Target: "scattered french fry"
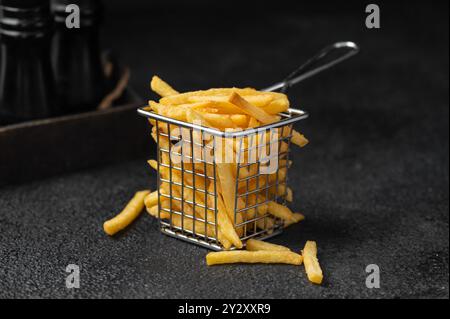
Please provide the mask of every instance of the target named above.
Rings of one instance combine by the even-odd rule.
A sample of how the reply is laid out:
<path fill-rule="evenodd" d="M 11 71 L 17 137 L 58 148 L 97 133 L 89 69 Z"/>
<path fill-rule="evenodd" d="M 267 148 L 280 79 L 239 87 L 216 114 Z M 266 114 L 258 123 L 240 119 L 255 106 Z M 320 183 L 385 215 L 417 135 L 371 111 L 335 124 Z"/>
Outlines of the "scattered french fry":
<path fill-rule="evenodd" d="M 144 207 L 144 200 L 146 196 L 151 192 L 147 190 L 137 192 L 131 200 L 126 206 L 123 211 L 113 218 L 107 221 L 103 225 L 104 231 L 109 235 L 113 235 L 121 230 L 125 228 L 135 220 L 139 215 L 142 211 Z"/>
<path fill-rule="evenodd" d="M 290 251 L 249 251 L 242 250 L 238 251 L 230 251 L 214 252 L 208 253 L 206 257 L 206 261 L 208 266 L 220 264 L 243 263 L 270 263 L 300 265 L 302 264 L 303 259 L 301 255 Z"/>
<path fill-rule="evenodd" d="M 263 250 L 268 251 L 291 251 L 290 249 L 284 246 L 270 243 L 263 241 L 253 239 L 249 239 L 246 243 L 246 249 L 250 251 L 259 251 Z"/>
<path fill-rule="evenodd" d="M 323 279 L 323 273 L 317 258 L 317 245 L 315 241 L 307 241 L 302 252 L 304 260 L 304 266 L 309 280 L 313 283 L 317 284 L 321 284 Z"/>

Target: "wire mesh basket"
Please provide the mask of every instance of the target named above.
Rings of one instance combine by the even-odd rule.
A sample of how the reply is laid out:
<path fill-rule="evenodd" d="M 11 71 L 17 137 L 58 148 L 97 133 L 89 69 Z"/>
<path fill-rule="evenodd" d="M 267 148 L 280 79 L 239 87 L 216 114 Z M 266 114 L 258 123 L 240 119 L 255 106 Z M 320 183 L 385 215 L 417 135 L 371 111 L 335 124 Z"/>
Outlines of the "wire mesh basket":
<path fill-rule="evenodd" d="M 305 111 L 293 109 L 281 114 L 281 120 L 275 123 L 241 131 L 222 131 L 195 123 L 189 123 L 166 117 L 141 107 L 138 112 L 149 119 L 153 125 L 153 137 L 157 143 L 158 199 L 158 214 L 162 233 L 215 250 L 223 250 L 224 246 L 220 236 L 219 223 L 221 204 L 233 202 L 231 221 L 243 245 L 250 238 L 263 240 L 280 233 L 283 228 L 283 220 L 267 214 L 267 203 L 276 202 L 285 205 L 287 192 L 290 144 L 293 123 L 308 117 Z M 232 185 L 223 183 L 224 180 L 233 181 Z"/>

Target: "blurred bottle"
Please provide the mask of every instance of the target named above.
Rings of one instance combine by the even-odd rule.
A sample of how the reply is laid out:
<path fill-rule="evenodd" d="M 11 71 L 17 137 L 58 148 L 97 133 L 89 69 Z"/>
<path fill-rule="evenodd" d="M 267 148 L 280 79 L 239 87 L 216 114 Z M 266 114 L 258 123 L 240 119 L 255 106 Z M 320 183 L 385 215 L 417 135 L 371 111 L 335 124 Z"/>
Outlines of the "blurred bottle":
<path fill-rule="evenodd" d="M 4 125 L 28 120 L 48 117 L 55 114 L 54 82 L 51 65 L 50 54 L 51 27 L 52 23 L 48 0 L 0 0 L 0 94 L 0 125 Z"/>
<path fill-rule="evenodd" d="M 56 27 L 52 45 L 52 60 L 56 82 L 59 103 L 60 103 L 64 113 L 69 113 L 86 111 L 94 109 L 98 106 L 103 97 L 107 94 L 107 86 L 106 77 L 102 65 L 99 41 L 99 29 L 101 21 L 103 8 L 100 0 L 52 0 L 52 7 Z M 74 4 L 78 6 L 80 10 L 80 23 L 79 28 L 68 28 L 66 25 L 66 18 L 73 13 L 72 11 L 66 12 L 66 7 L 70 4 Z"/>

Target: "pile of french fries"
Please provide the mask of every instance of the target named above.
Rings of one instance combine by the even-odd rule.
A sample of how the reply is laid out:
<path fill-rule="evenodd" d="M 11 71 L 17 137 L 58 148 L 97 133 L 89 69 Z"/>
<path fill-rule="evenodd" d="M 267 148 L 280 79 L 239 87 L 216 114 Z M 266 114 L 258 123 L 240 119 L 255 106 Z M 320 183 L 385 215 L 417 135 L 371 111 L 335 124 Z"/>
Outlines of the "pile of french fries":
<path fill-rule="evenodd" d="M 167 195 L 158 197 L 158 190 L 138 192 L 121 214 L 103 224 L 105 232 L 112 235 L 124 228 L 135 219 L 144 206 L 149 214 L 157 218 L 169 221 L 173 225 L 210 238 L 216 238 L 225 250 L 240 249 L 246 246 L 246 250 L 237 250 L 209 253 L 206 258 L 208 265 L 239 262 L 252 263 L 285 263 L 297 265 L 304 263 L 309 279 L 316 283 L 322 282 L 322 273 L 316 257 L 317 249 L 315 242 L 307 242 L 302 255 L 298 254 L 285 247 L 251 239 L 243 243 L 242 239 L 250 232 L 257 229 L 273 229 L 277 220 L 282 220 L 285 227 L 299 222 L 305 218 L 302 214 L 293 212 L 287 207 L 278 203 L 274 199 L 281 196 L 291 203 L 293 199 L 292 190 L 286 186 L 286 175 L 290 162 L 280 157 L 279 167 L 275 173 L 264 176 L 257 175 L 258 164 L 236 168 L 251 157 L 248 151 L 241 152 L 236 140 L 225 141 L 213 157 L 240 154 L 241 158 L 230 162 L 214 161 L 214 165 L 206 165 L 205 155 L 201 148 L 212 137 L 191 135 L 189 152 L 179 149 L 181 145 L 173 145 L 170 136 L 184 135 L 178 126 L 149 119 L 152 126 L 152 138 L 169 153 L 161 153 L 160 165 L 154 160 L 147 161 L 152 168 L 158 170 L 162 179 L 176 183 L 161 182 L 159 193 Z M 166 117 L 224 131 L 245 130 L 280 121 L 280 112 L 286 112 L 289 107 L 289 100 L 285 94 L 272 92 L 261 92 L 251 88 L 226 88 L 180 93 L 155 75 L 151 82 L 151 89 L 162 97 L 157 101 L 149 101 L 149 110 Z M 292 143 L 302 147 L 308 143 L 307 139 L 296 130 L 280 130 L 279 153 L 285 152 L 289 146 L 282 138 L 289 138 Z M 244 136 L 240 142 L 247 149 L 254 143 L 270 143 L 270 136 L 263 130 L 254 140 Z M 182 163 L 173 159 L 175 153 L 182 159 L 188 154 L 190 160 Z M 181 215 L 168 213 L 171 208 L 184 213 Z M 242 178 L 257 176 L 249 181 L 240 183 Z M 207 221 L 215 221 L 217 227 L 207 226 Z M 238 194 L 251 193 L 244 201 Z M 204 159 L 202 163 L 195 163 L 196 158 Z M 214 184 L 207 176 L 214 176 Z M 213 207 L 212 211 L 201 207 Z M 186 173 L 186 169 L 197 174 Z M 258 190 L 267 185 L 263 192 Z M 201 206 L 189 204 L 194 202 Z M 255 208 L 242 210 L 247 207 Z M 204 194 L 216 194 L 212 196 Z"/>
<path fill-rule="evenodd" d="M 204 235 L 204 222 L 197 221 L 195 225 L 192 220 L 192 214 L 203 220 L 215 221 L 214 213 L 189 204 L 194 198 L 202 205 L 215 208 L 214 197 L 204 198 L 204 191 L 217 194 L 217 216 L 218 234 L 214 233 L 214 228 L 210 226 L 210 237 L 216 237 L 225 249 L 229 249 L 233 246 L 237 248 L 244 247 L 241 239 L 249 228 L 260 229 L 272 228 L 275 222 L 273 218 L 261 218 L 252 224 L 248 223 L 243 226 L 235 226 L 247 221 L 254 220 L 256 216 L 263 216 L 269 214 L 284 221 L 287 226 L 300 221 L 305 217 L 298 213 L 294 213 L 287 207 L 267 198 L 266 192 L 254 193 L 245 201 L 239 196 L 236 204 L 238 210 L 261 203 L 257 208 L 235 214 L 236 196 L 236 179 L 257 176 L 258 165 L 250 165 L 248 169 L 241 167 L 239 171 L 240 177 L 236 176 L 237 155 L 232 162 L 215 161 L 216 184 L 210 180 L 199 178 L 199 175 L 214 176 L 213 167 L 186 161 L 183 167 L 200 174 L 195 176 L 197 185 L 203 185 L 202 192 L 193 190 L 193 174 L 183 172 L 180 163 L 174 163 L 173 158 L 163 152 L 161 160 L 164 165 L 159 168 L 160 175 L 166 180 L 172 179 L 180 184 L 184 181 L 187 187 L 175 186 L 162 183 L 160 191 L 166 194 L 175 193 L 176 197 L 184 199 L 183 212 L 188 218 L 173 214 L 159 214 L 160 219 L 171 219 L 172 224 L 191 231 L 199 232 Z M 162 96 L 159 102 L 150 101 L 149 106 L 153 112 L 170 118 L 214 128 L 223 131 L 244 130 L 280 121 L 279 113 L 287 111 L 290 102 L 284 93 L 261 92 L 251 88 L 240 89 L 236 88 L 216 89 L 183 93 L 179 93 L 164 81 L 155 76 L 151 82 L 152 90 Z M 250 179 L 250 183 L 242 182 L 238 190 L 239 195 L 245 192 L 257 191 L 268 183 L 270 195 L 287 195 L 287 200 L 292 200 L 292 190 L 286 187 L 285 181 L 288 164 L 284 162 L 284 166 L 272 174 Z M 173 154 L 181 154 L 166 136 L 178 134 L 165 123 L 159 123 L 158 128 L 165 136 L 158 135 L 155 120 L 149 120 L 153 126 L 152 135 L 156 142 L 166 150 L 173 150 Z M 224 159 L 227 153 L 239 152 L 236 140 L 224 140 L 220 149 L 215 151 Z M 146 206 L 149 213 L 156 217 L 158 212 L 157 191 L 147 196 Z M 202 158 L 201 141 L 195 141 L 195 135 L 190 143 L 195 144 L 192 151 L 188 146 L 187 151 L 194 153 L 194 158 Z M 259 136 L 253 139 L 245 138 L 240 142 L 249 147 L 249 143 L 256 143 L 262 139 L 267 144 L 270 137 L 268 133 L 262 132 L 268 136 Z M 174 207 L 181 212 L 181 201 L 165 199 L 161 204 L 163 208 Z M 294 131 L 292 141 L 303 147 L 307 142 L 303 135 Z M 279 152 L 287 151 L 287 142 L 281 142 Z M 157 169 L 157 162 L 152 160 L 148 162 L 152 168 Z M 181 169 L 169 171 L 168 165 Z M 286 129 L 282 134 L 288 135 L 292 133 Z M 245 162 L 249 154 L 242 154 Z M 277 178 L 279 183 L 274 183 Z"/>

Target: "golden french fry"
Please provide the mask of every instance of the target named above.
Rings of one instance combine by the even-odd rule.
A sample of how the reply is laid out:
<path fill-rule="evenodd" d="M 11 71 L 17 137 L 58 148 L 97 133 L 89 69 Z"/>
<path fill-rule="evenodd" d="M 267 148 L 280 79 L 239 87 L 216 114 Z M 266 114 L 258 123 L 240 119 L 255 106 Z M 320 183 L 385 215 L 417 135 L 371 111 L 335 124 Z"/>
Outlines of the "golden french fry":
<path fill-rule="evenodd" d="M 243 115 L 245 114 L 242 110 L 231 103 L 227 101 L 227 96 L 213 97 L 203 96 L 201 97 L 193 97 L 189 98 L 189 101 L 194 104 L 199 103 L 203 103 L 207 102 L 210 103 L 210 107 L 215 109 L 219 112 L 217 113 L 228 114 L 234 114 Z"/>
<path fill-rule="evenodd" d="M 271 115 L 267 113 L 263 110 L 251 104 L 246 100 L 240 96 L 237 92 L 233 92 L 229 98 L 228 101 L 238 107 L 244 112 L 249 115 L 254 117 L 263 124 L 267 124 L 275 122 L 279 120 L 278 116 Z"/>
<path fill-rule="evenodd" d="M 263 205 L 259 207 L 262 211 L 266 210 L 272 215 L 288 222 L 297 222 L 299 219 L 299 217 L 294 215 L 291 210 L 287 207 L 272 201 L 271 201 L 266 204 L 268 205 Z"/>
<path fill-rule="evenodd" d="M 163 97 L 168 96 L 180 94 L 168 84 L 161 79 L 157 76 L 153 76 L 150 85 L 152 90 L 156 93 Z"/>
<path fill-rule="evenodd" d="M 193 96 L 189 98 L 189 102 L 199 102 L 206 101 L 215 102 L 217 107 L 223 110 L 224 113 L 228 112 L 240 114 L 242 113 L 242 110 L 239 111 L 239 107 L 236 111 L 236 107 L 233 108 L 228 100 L 229 96 L 223 95 L 221 96 Z M 273 96 L 265 93 L 261 93 L 257 95 L 243 95 L 248 102 L 257 107 L 264 108 L 271 104 L 273 100 Z"/>
<path fill-rule="evenodd" d="M 147 206 L 146 205 L 146 209 L 148 213 L 152 216 L 156 218 L 158 218 L 158 206 L 156 205 L 154 205 L 149 207 Z"/>
<path fill-rule="evenodd" d="M 273 228 L 275 225 L 274 219 L 270 217 L 265 217 L 265 218 L 257 220 L 257 227 L 262 230 L 268 230 L 268 234 L 272 234 L 273 232 Z"/>
<path fill-rule="evenodd" d="M 158 191 L 153 191 L 155 192 L 150 193 L 146 196 L 144 200 L 145 206 L 149 208 L 150 207 L 154 206 L 158 204 Z M 163 199 L 164 197 L 160 198 Z"/>
<path fill-rule="evenodd" d="M 246 249 L 250 251 L 259 251 L 263 250 L 268 251 L 291 251 L 290 249 L 284 246 L 270 243 L 263 241 L 253 239 L 249 239 L 246 244 Z"/>
<path fill-rule="evenodd" d="M 182 224 L 182 217 L 176 214 L 172 214 L 172 223 L 176 226 L 181 228 L 182 227 L 187 230 L 194 232 L 194 223 L 193 218 L 185 217 Z M 197 220 L 195 223 L 195 233 L 205 235 L 205 223 Z M 231 248 L 231 244 L 229 240 L 225 238 L 221 232 L 219 232 L 218 237 L 219 242 L 223 245 L 225 249 Z M 206 230 L 209 237 L 215 238 L 215 226 L 208 224 Z"/>
<path fill-rule="evenodd" d="M 234 213 L 235 209 L 235 179 L 233 175 L 233 170 L 232 172 L 233 165 L 228 163 L 217 163 L 216 165 L 217 167 L 218 179 L 220 183 L 222 195 L 224 200 L 225 206 L 230 213 Z"/>
<path fill-rule="evenodd" d="M 186 109 L 183 107 L 175 107 L 163 105 L 158 103 L 154 101 L 149 101 L 149 105 L 151 106 L 152 110 L 159 114 L 178 120 L 182 121 L 186 121 Z"/>
<path fill-rule="evenodd" d="M 268 105 L 260 107 L 267 113 L 270 114 L 276 114 L 287 111 L 289 107 L 289 101 L 286 96 L 283 97 L 275 99 L 268 104 Z"/>
<path fill-rule="evenodd" d="M 119 231 L 123 229 L 133 222 L 139 215 L 142 211 L 144 207 L 144 199 L 150 192 L 149 190 L 145 190 L 137 192 L 131 200 L 126 206 L 123 211 L 113 218 L 105 222 L 103 226 L 105 232 L 109 235 L 113 235 Z"/>
<path fill-rule="evenodd" d="M 243 246 L 242 242 L 237 234 L 233 224 L 230 220 L 226 212 L 226 209 L 221 197 L 222 196 L 218 196 L 217 199 L 217 203 L 218 207 L 217 212 L 217 221 L 226 238 L 228 238 L 233 245 L 238 248 L 242 248 Z"/>
<path fill-rule="evenodd" d="M 160 103 L 170 105 L 176 105 L 208 100 L 206 101 L 214 101 L 216 96 L 223 96 L 228 97 L 232 92 L 236 92 L 242 96 L 255 95 L 259 96 L 261 93 L 254 89 L 250 88 L 238 89 L 240 88 L 215 88 L 217 89 L 212 89 L 197 91 L 188 92 L 170 96 L 164 97 L 160 100 Z M 201 100 L 197 99 L 196 101 L 194 97 L 208 97 L 205 99 Z M 268 96 L 273 96 L 273 93 L 266 92 Z"/>
<path fill-rule="evenodd" d="M 225 114 L 204 113 L 203 114 L 200 109 L 195 111 L 200 111 L 205 119 L 211 126 L 219 129 L 224 131 L 225 130 L 230 128 L 234 128 L 237 126 L 236 125 L 233 121 L 229 115 Z"/>
<path fill-rule="evenodd" d="M 293 218 L 294 223 L 297 223 L 305 219 L 304 215 L 300 213 L 293 213 L 292 220 Z"/>
<path fill-rule="evenodd" d="M 285 184 L 279 184 L 277 188 L 277 195 L 281 197 L 286 195 L 286 200 L 289 202 L 293 202 L 293 193 L 291 188 L 286 186 Z"/>
<path fill-rule="evenodd" d="M 292 135 L 291 142 L 301 147 L 303 147 L 307 145 L 309 141 L 301 134 L 295 130 L 292 130 Z"/>
<path fill-rule="evenodd" d="M 216 185 L 217 196 L 221 198 L 221 201 L 224 205 L 225 210 L 229 218 L 233 223 L 236 231 L 239 236 L 242 236 L 244 231 L 245 226 L 237 226 L 237 225 L 242 223 L 244 220 L 241 212 L 234 213 L 234 209 L 230 210 L 227 206 L 224 201 L 224 193 L 227 193 L 222 191 L 222 187 L 220 182 L 219 181 Z M 245 206 L 242 201 L 242 199 L 238 198 L 238 209 L 244 208 Z M 210 192 L 214 194 L 214 186 L 212 182 L 210 185 Z M 214 208 L 214 205 L 210 206 Z"/>
<path fill-rule="evenodd" d="M 211 108 L 212 102 L 203 102 L 173 106 L 171 105 L 165 105 L 149 100 L 149 104 L 152 110 L 157 113 L 164 116 L 178 120 L 186 122 L 187 118 L 186 109 L 210 110 L 214 110 Z M 167 131 L 167 126 L 162 123 L 161 122 L 160 129 Z"/>
<path fill-rule="evenodd" d="M 249 120 L 249 118 L 247 115 L 241 114 L 231 114 L 230 117 L 231 119 L 235 125 L 243 128 L 247 128 Z"/>
<path fill-rule="evenodd" d="M 317 245 L 315 241 L 307 241 L 303 250 L 302 253 L 304 260 L 304 264 L 305 268 L 308 278 L 312 283 L 321 284 L 323 279 L 323 273 L 317 258 Z"/>
<path fill-rule="evenodd" d="M 158 205 L 157 205 L 150 207 L 146 207 L 147 212 L 152 216 L 156 218 L 167 219 L 171 218 L 170 217 L 170 213 L 166 212 L 167 211 L 162 211 L 159 213 Z M 163 205 L 165 206 L 167 205 Z M 168 207 L 164 207 L 166 208 Z"/>
<path fill-rule="evenodd" d="M 230 251 L 214 252 L 208 253 L 206 257 L 207 266 L 219 264 L 242 263 L 279 263 L 286 264 L 301 265 L 303 260 L 301 255 L 293 252 L 287 251 L 247 251 L 243 250 L 239 251 Z"/>
<path fill-rule="evenodd" d="M 248 124 L 248 128 L 255 128 L 260 126 L 260 124 L 258 120 L 252 116 L 251 116 Z"/>
<path fill-rule="evenodd" d="M 291 220 L 284 221 L 284 223 L 283 227 L 286 228 L 305 219 L 304 215 L 300 213 L 293 213 L 292 218 Z"/>

